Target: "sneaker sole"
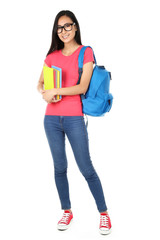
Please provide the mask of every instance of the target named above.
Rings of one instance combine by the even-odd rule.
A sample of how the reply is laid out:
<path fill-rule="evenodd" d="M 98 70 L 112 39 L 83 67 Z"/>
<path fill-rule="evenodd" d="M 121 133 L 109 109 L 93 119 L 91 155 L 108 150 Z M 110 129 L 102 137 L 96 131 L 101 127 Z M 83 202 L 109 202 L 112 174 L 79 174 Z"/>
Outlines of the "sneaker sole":
<path fill-rule="evenodd" d="M 61 231 L 67 230 L 71 225 L 72 224 L 72 220 L 71 219 L 70 224 L 66 225 L 58 225 L 57 223 L 57 229 Z"/>
<path fill-rule="evenodd" d="M 107 235 L 111 233 L 112 229 L 111 227 L 109 230 L 103 230 L 99 229 L 100 234 L 105 235 Z"/>

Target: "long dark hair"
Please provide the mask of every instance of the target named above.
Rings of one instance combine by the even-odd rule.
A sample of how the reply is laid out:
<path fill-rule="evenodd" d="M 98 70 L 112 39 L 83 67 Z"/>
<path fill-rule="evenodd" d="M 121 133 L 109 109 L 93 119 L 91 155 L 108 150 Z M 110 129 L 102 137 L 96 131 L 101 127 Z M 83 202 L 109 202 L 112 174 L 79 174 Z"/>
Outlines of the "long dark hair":
<path fill-rule="evenodd" d="M 79 24 L 78 21 L 75 16 L 74 13 L 68 10 L 62 10 L 64 11 L 60 11 L 57 15 L 54 22 L 52 33 L 52 39 L 50 48 L 46 56 L 47 56 L 52 52 L 56 50 L 59 50 L 64 48 L 64 44 L 59 38 L 57 34 L 57 31 L 58 21 L 60 17 L 65 16 L 69 17 L 76 25 L 77 29 L 75 36 L 75 40 L 78 44 L 82 45 L 81 41 L 81 37 Z"/>

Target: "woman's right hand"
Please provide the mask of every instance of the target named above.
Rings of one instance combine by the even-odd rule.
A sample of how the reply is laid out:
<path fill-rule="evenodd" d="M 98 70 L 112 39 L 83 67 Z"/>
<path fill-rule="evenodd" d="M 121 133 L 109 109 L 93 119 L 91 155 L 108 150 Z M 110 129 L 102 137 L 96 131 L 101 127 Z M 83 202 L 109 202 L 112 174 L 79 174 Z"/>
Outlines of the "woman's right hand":
<path fill-rule="evenodd" d="M 56 103 L 62 100 L 60 99 L 56 100 L 55 97 L 54 98 L 53 96 L 52 103 Z"/>

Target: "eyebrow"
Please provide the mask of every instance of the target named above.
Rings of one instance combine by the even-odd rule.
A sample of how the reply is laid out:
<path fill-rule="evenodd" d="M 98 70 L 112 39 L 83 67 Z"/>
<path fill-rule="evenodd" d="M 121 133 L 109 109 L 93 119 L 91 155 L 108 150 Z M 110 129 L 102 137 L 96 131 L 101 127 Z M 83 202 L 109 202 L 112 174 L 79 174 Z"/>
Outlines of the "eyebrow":
<path fill-rule="evenodd" d="M 68 22 L 63 25 L 57 25 L 58 27 L 62 27 L 67 24 L 73 24 Z"/>

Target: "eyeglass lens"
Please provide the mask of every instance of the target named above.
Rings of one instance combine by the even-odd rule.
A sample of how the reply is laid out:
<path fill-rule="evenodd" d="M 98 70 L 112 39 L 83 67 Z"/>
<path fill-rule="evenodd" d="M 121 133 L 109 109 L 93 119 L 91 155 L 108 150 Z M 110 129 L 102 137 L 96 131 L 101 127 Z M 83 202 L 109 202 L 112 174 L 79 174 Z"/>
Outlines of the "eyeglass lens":
<path fill-rule="evenodd" d="M 66 31 L 71 31 L 72 29 L 72 25 L 74 25 L 74 23 L 67 23 L 65 24 L 63 25 L 65 26 L 58 26 L 57 31 L 57 33 L 61 33 L 63 31 L 63 27 Z"/>

